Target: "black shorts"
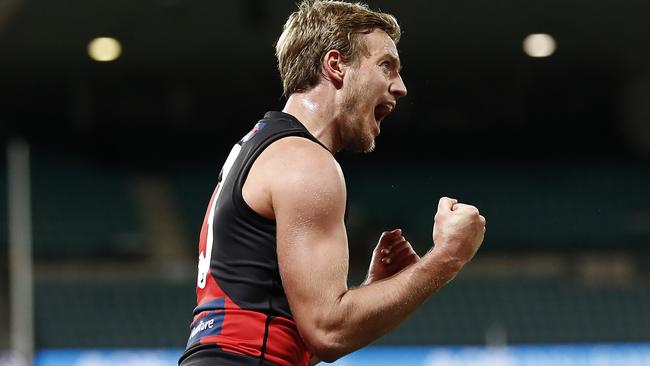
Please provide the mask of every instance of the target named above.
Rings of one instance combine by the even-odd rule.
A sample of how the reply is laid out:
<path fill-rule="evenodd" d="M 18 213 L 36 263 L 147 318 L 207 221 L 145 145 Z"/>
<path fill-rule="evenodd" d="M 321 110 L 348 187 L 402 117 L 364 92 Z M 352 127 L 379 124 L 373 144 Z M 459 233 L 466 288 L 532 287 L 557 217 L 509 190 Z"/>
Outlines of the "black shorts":
<path fill-rule="evenodd" d="M 186 357 L 184 355 L 179 362 L 179 366 L 276 366 L 276 365 L 260 358 L 249 356 L 236 354 L 223 351 L 215 347 L 206 347 L 198 350 Z"/>

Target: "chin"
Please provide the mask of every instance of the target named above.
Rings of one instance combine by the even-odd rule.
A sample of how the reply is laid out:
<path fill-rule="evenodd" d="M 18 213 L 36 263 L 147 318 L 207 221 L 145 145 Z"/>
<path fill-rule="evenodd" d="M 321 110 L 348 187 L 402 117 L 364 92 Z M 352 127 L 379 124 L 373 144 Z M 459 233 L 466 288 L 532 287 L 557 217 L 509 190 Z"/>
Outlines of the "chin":
<path fill-rule="evenodd" d="M 375 147 L 375 140 L 374 136 L 370 135 L 360 136 L 353 142 L 347 145 L 347 150 L 354 152 L 370 153 L 370 152 L 374 151 Z"/>
<path fill-rule="evenodd" d="M 374 151 L 375 149 L 375 143 L 374 139 L 373 139 L 370 145 L 364 149 L 363 148 L 363 153 L 370 153 Z"/>
<path fill-rule="evenodd" d="M 372 128 L 363 122 L 355 125 L 353 124 L 347 125 L 357 127 L 355 128 L 346 129 L 344 136 L 345 143 L 344 144 L 344 149 L 348 151 L 367 153 L 374 151 L 375 147 L 375 140 L 377 132 Z"/>
<path fill-rule="evenodd" d="M 360 148 L 359 151 L 365 153 L 369 153 L 375 150 L 375 140 L 376 136 L 374 131 L 372 130 L 367 130 L 363 135 L 359 137 Z"/>

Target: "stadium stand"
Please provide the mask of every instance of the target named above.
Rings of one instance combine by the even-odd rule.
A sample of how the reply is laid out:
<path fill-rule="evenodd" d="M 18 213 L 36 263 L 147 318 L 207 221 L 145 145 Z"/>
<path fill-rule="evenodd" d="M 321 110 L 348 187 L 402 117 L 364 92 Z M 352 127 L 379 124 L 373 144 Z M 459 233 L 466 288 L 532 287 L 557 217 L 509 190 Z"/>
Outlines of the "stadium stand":
<path fill-rule="evenodd" d="M 379 343 L 390 344 L 476 344 L 491 343 L 489 338 L 494 331 L 502 332 L 502 341 L 510 343 L 553 343 L 614 342 L 618 341 L 638 342 L 647 340 L 650 336 L 650 317 L 645 308 L 650 300 L 650 288 L 636 286 L 620 287 L 598 286 L 590 287 L 575 283 L 566 283 L 560 280 L 540 279 L 485 280 L 456 281 L 441 291 L 441 296 L 432 298 L 426 306 L 403 324 L 399 329 L 383 338 Z"/>
<path fill-rule="evenodd" d="M 142 238 L 131 195 L 127 172 L 88 166 L 80 162 L 41 157 L 33 158 L 32 179 L 32 204 L 34 235 L 34 255 L 38 258 L 56 258 L 105 257 L 140 254 L 139 244 Z"/>
<path fill-rule="evenodd" d="M 397 173 L 387 173 L 379 167 L 347 170 L 350 203 L 354 209 L 350 214 L 362 216 L 362 226 L 380 230 L 402 224 L 415 243 L 428 243 L 430 228 L 437 197 L 446 195 L 475 204 L 488 219 L 488 231 L 482 251 L 503 250 L 595 250 L 615 248 L 645 249 L 650 241 L 650 223 L 647 209 L 650 205 L 650 170 L 643 164 L 610 164 L 597 165 L 560 165 L 514 166 L 492 165 L 452 167 L 404 167 Z"/>
<path fill-rule="evenodd" d="M 36 343 L 38 347 L 47 348 L 86 347 L 94 348 L 99 347 L 183 347 L 186 341 L 187 329 L 194 304 L 193 282 L 177 284 L 155 282 L 95 281 L 77 282 L 43 281 L 36 284 L 35 291 L 35 313 Z"/>
<path fill-rule="evenodd" d="M 526 279 L 458 279 L 447 286 L 401 326 L 378 341 L 377 344 L 422 345 L 483 344 L 496 334 L 503 341 L 512 344 L 530 343 L 637 342 L 650 340 L 650 313 L 646 310 L 650 299 L 650 288 L 636 285 L 617 287 L 603 285 L 591 286 L 554 279 L 530 278 Z M 102 281 L 98 282 L 54 282 L 40 281 L 36 287 L 36 324 L 37 346 L 41 348 L 90 347 L 183 347 L 193 306 L 193 283 L 172 284 L 149 281 L 131 283 Z"/>

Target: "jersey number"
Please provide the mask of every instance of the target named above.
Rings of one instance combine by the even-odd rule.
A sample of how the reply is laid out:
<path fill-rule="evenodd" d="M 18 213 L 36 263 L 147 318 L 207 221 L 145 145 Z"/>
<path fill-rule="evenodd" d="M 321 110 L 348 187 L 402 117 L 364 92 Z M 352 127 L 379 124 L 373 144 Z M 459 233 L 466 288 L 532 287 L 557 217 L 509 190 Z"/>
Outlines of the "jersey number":
<path fill-rule="evenodd" d="M 213 243 L 213 222 L 216 204 L 221 192 L 224 183 L 231 169 L 233 164 L 241 150 L 241 145 L 236 144 L 231 150 L 222 169 L 221 179 L 218 184 L 216 193 L 213 196 L 209 206 L 209 214 L 207 224 L 207 233 L 205 254 L 202 250 L 199 255 L 197 286 L 202 289 L 205 288 L 207 275 L 210 269 L 210 265 Z"/>

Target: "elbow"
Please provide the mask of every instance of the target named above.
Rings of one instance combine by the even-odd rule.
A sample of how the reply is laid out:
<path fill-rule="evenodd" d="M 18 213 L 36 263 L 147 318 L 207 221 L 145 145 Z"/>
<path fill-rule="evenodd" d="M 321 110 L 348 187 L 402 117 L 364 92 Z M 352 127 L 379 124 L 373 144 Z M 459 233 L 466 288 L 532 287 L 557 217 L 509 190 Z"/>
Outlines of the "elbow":
<path fill-rule="evenodd" d="M 327 363 L 330 363 L 335 361 L 347 354 L 344 349 L 340 343 L 329 339 L 319 339 L 308 342 L 307 346 L 311 353 L 313 354 L 321 360 Z M 325 338 L 329 337 L 326 334 L 324 337 Z"/>
<path fill-rule="evenodd" d="M 361 346 L 356 335 L 355 323 L 349 314 L 355 313 L 349 304 L 342 301 L 342 294 L 335 304 L 318 307 L 312 307 L 307 317 L 297 317 L 296 322 L 303 340 L 308 350 L 322 361 L 329 363 L 333 362 L 350 353 Z"/>
<path fill-rule="evenodd" d="M 310 352 L 321 360 L 327 363 L 333 362 L 344 356 L 350 352 L 348 345 L 344 342 L 342 337 L 338 331 L 334 330 L 322 330 L 314 330 L 308 333 L 303 339 Z"/>

